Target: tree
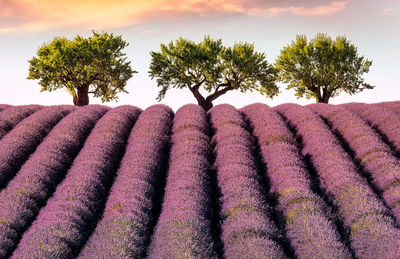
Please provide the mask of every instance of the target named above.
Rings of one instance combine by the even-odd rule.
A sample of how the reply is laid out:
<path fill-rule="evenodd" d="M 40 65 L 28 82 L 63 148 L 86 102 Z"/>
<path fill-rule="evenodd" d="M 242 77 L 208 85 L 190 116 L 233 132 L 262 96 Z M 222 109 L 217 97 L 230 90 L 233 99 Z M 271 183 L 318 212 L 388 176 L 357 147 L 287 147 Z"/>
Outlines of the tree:
<path fill-rule="evenodd" d="M 329 99 L 336 96 L 342 91 L 346 92 L 352 95 L 365 89 L 372 89 L 374 86 L 367 84 L 361 76 L 369 71 L 372 61 L 366 59 L 362 56 L 358 56 L 357 49 L 352 43 L 343 36 L 338 36 L 334 41 L 325 34 L 318 34 L 308 42 L 305 35 L 297 35 L 296 40 L 282 49 L 276 61 L 275 67 L 278 69 L 278 80 L 289 84 L 287 89 L 294 88 L 296 92 L 296 96 L 299 98 L 305 95 L 307 99 L 316 98 L 317 102 L 328 103 Z"/>
<path fill-rule="evenodd" d="M 82 106 L 89 104 L 89 93 L 94 94 L 94 97 L 101 97 L 102 103 L 114 100 L 118 100 L 117 92 L 127 92 L 124 88 L 128 80 L 137 72 L 132 70 L 130 66 L 130 62 L 126 62 L 125 54 L 120 51 L 129 44 L 122 40 L 121 36 L 116 36 L 104 32 L 100 34 L 93 31 L 93 35 L 87 39 L 77 35 L 72 41 L 64 37 L 55 37 L 51 42 L 43 44 L 37 51 L 37 57 L 33 57 L 29 62 L 30 63 L 28 79 L 40 79 L 41 91 L 52 91 L 60 88 L 64 88 L 72 95 L 74 105 Z"/>
<path fill-rule="evenodd" d="M 207 110 L 211 109 L 213 106 L 212 102 L 219 97 L 229 91 L 238 89 L 242 92 L 257 90 L 271 98 L 279 93 L 279 90 L 275 83 L 276 71 L 265 59 L 265 55 L 254 51 L 254 45 L 247 43 L 235 43 L 233 47 L 227 47 L 223 46 L 221 40 L 212 40 L 209 36 L 205 36 L 203 41 L 197 44 L 195 42 L 180 38 L 173 43 L 173 40 L 167 45 L 161 44 L 161 52 L 151 52 L 152 58 L 149 71 L 151 78 L 157 77 L 157 83 L 159 87 L 162 87 L 157 98 L 158 101 L 162 100 L 170 87 L 179 88 L 188 88 L 192 93 L 200 106 Z M 198 90 L 202 87 L 211 94 L 205 97 Z"/>

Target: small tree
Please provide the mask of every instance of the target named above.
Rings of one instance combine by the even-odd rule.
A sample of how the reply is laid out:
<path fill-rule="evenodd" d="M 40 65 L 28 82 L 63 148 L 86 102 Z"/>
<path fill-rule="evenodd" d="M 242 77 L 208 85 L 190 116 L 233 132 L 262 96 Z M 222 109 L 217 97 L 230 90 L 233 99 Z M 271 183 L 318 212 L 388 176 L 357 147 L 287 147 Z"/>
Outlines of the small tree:
<path fill-rule="evenodd" d="M 238 89 L 242 92 L 256 90 L 266 95 L 271 98 L 279 93 L 279 90 L 275 83 L 276 71 L 265 59 L 265 55 L 254 51 L 254 45 L 247 43 L 237 43 L 232 47 L 223 47 L 221 40 L 212 40 L 209 36 L 205 36 L 203 41 L 197 44 L 192 41 L 181 38 L 175 41 L 175 45 L 172 41 L 167 45 L 161 44 L 161 52 L 151 52 L 152 58 L 149 71 L 151 78 L 157 77 L 157 86 L 162 87 L 156 100 L 161 101 L 170 87 L 179 88 L 188 88 L 192 93 L 200 106 L 207 110 L 213 107 L 213 101 L 222 95 L 229 91 Z M 202 87 L 211 94 L 205 97 L 198 90 Z"/>
<path fill-rule="evenodd" d="M 49 43 L 44 44 L 37 50 L 37 57 L 33 57 L 29 62 L 30 63 L 28 79 L 40 79 L 39 84 L 42 86 L 41 91 L 52 91 L 61 88 L 65 88 L 72 95 L 74 105 L 82 106 L 89 104 L 89 99 L 88 94 L 91 93 L 96 97 L 101 97 L 101 102 L 106 102 L 119 99 L 116 95 L 119 92 L 127 92 L 124 88 L 128 80 L 132 77 L 133 73 L 138 73 L 130 68 L 130 62 L 126 62 L 125 54 L 120 51 L 129 44 L 122 40 L 121 36 L 105 33 L 100 34 L 93 31 L 92 37 L 84 38 L 78 35 L 73 40 L 69 40 L 63 37 L 56 37 Z"/>
<path fill-rule="evenodd" d="M 347 40 L 344 36 L 340 36 L 333 40 L 325 34 L 317 34 L 317 36 L 308 42 L 306 36 L 302 35 L 297 35 L 296 40 L 282 49 L 280 55 L 277 59 L 275 66 L 278 70 L 278 80 L 289 84 L 287 89 L 294 88 L 299 99 L 305 95 L 307 99 L 316 98 L 317 102 L 328 103 L 330 98 L 336 96 L 342 91 L 349 93 L 351 95 L 366 89 L 372 89 L 374 86 L 365 83 L 361 75 L 368 72 L 372 62 L 362 56 L 358 56 L 356 47 Z"/>

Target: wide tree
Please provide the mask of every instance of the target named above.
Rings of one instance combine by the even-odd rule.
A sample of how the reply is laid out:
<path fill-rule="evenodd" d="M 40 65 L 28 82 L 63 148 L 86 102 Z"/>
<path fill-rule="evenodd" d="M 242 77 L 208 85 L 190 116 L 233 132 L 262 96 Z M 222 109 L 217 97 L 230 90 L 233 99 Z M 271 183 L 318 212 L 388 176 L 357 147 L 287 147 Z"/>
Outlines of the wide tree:
<path fill-rule="evenodd" d="M 233 90 L 239 90 L 243 92 L 256 90 L 265 95 L 271 98 L 279 93 L 279 89 L 275 83 L 276 71 L 266 60 L 264 53 L 259 53 L 254 50 L 254 45 L 247 43 L 235 43 L 233 47 L 224 47 L 221 40 L 213 40 L 209 36 L 205 36 L 203 41 L 198 43 L 185 39 L 181 37 L 174 42 L 172 41 L 167 45 L 161 44 L 161 52 L 151 52 L 152 59 L 150 66 L 149 73 L 152 79 L 156 76 L 158 86 L 162 88 L 159 93 L 157 99 L 159 101 L 163 99 L 168 89 L 172 88 L 188 88 L 192 93 L 200 106 L 207 110 L 213 107 L 213 101 L 227 92 Z M 204 89 L 209 95 L 203 96 L 200 92 L 200 88 Z"/>
<path fill-rule="evenodd" d="M 127 82 L 136 72 L 131 69 L 130 62 L 126 61 L 125 54 L 120 51 L 129 44 L 119 36 L 115 36 L 106 32 L 100 33 L 93 31 L 92 37 L 84 38 L 78 35 L 72 40 L 62 37 L 55 37 L 51 42 L 43 44 L 37 51 L 37 57 L 33 57 L 29 62 L 30 63 L 28 79 L 38 79 L 41 86 L 41 91 L 52 91 L 60 88 L 64 88 L 72 95 L 74 105 L 82 106 L 89 104 L 89 92 L 95 97 L 100 97 L 102 102 L 106 102 L 118 99 L 117 92 L 128 92 L 124 89 Z"/>
<path fill-rule="evenodd" d="M 317 102 L 328 103 L 329 99 L 336 96 L 343 91 L 352 95 L 367 89 L 371 89 L 375 86 L 365 83 L 362 74 L 369 72 L 372 61 L 358 55 L 357 49 L 345 36 L 339 36 L 334 40 L 325 34 L 319 33 L 312 39 L 308 41 L 305 35 L 297 35 L 296 40 L 282 49 L 276 61 L 275 66 L 278 70 L 278 80 L 288 84 L 287 89 L 294 89 L 298 98 L 305 96 L 308 99 L 315 98 Z"/>

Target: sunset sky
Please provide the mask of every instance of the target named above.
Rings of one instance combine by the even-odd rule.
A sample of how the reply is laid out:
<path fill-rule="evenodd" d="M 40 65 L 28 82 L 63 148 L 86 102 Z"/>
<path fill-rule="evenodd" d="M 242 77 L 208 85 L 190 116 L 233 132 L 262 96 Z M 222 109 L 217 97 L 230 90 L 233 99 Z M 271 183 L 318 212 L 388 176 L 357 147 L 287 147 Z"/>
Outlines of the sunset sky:
<path fill-rule="evenodd" d="M 222 39 L 223 45 L 230 46 L 239 41 L 253 43 L 257 51 L 265 53 L 269 63 L 273 63 L 283 47 L 295 39 L 296 34 L 304 34 L 310 39 L 318 32 L 326 33 L 333 38 L 339 35 L 344 35 L 356 45 L 360 54 L 373 61 L 370 72 L 365 76 L 366 82 L 376 86 L 374 90 L 367 90 L 353 96 L 343 93 L 338 97 L 331 99 L 330 103 L 359 102 L 374 102 L 400 100 L 400 63 L 400 0 L 351 0 L 347 1 L 313 0 L 185 0 L 138 0 L 134 1 L 122 0 L 117 1 L 105 0 L 0 0 L 0 103 L 15 104 L 72 104 L 72 98 L 65 89 L 52 92 L 41 92 L 37 80 L 26 80 L 29 65 L 28 60 L 32 58 L 41 44 L 51 41 L 55 36 L 63 36 L 72 39 L 78 34 L 82 36 L 90 36 L 92 30 L 105 31 L 119 35 L 130 44 L 125 50 L 134 70 L 138 71 L 128 83 L 126 89 L 130 94 L 119 93 L 119 103 L 113 102 L 105 104 L 112 106 L 127 104 L 145 108 L 158 102 L 155 99 L 159 90 L 155 80 L 151 80 L 148 74 L 150 62 L 150 51 L 160 51 L 160 43 L 167 43 L 181 36 L 199 43 L 207 34 L 216 39 Z M 284 84 L 279 84 L 281 93 L 271 101 L 257 92 L 251 93 L 230 92 L 217 99 L 214 104 L 229 103 L 239 108 L 252 102 L 263 102 L 271 106 L 289 102 L 304 104 L 315 102 L 314 100 L 296 99 L 293 90 L 286 90 Z M 166 98 L 161 101 L 175 110 L 185 103 L 197 103 L 188 89 L 173 90 L 167 93 Z M 90 103 L 101 103 L 100 99 L 90 97 Z"/>

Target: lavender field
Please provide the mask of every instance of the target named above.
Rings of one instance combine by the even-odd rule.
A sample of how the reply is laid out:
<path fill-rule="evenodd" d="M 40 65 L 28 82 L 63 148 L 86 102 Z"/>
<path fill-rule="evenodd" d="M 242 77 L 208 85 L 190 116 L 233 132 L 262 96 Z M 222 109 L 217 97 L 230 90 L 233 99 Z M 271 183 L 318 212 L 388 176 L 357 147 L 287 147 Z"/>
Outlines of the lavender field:
<path fill-rule="evenodd" d="M 199 105 L 187 104 L 174 112 L 168 106 L 157 104 L 143 110 L 134 106 L 123 105 L 115 108 L 99 105 L 78 107 L 66 105 L 52 106 L 29 105 L 23 106 L 0 105 L 0 258 L 272 258 L 400 258 L 400 101 L 373 104 L 351 103 L 338 105 L 314 104 L 303 106 L 288 103 L 273 107 L 258 103 L 237 109 L 227 104 L 217 105 L 206 113 Z"/>

